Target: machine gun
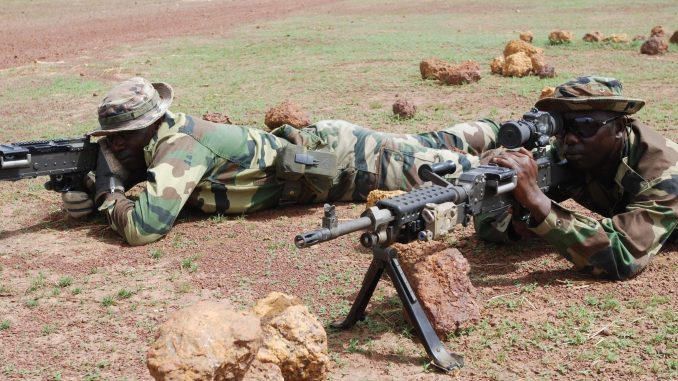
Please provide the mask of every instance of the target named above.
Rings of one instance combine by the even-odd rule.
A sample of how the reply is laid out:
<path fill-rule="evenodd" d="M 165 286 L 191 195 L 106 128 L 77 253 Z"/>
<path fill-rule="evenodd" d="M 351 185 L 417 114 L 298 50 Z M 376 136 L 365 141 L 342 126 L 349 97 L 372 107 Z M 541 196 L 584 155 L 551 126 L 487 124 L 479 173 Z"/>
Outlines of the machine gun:
<path fill-rule="evenodd" d="M 0 144 L 0 180 L 9 180 L 13 181 L 40 176 L 50 176 L 49 189 L 60 192 L 79 190 L 85 191 L 84 186 L 84 179 L 88 172 L 95 170 L 99 147 L 97 143 L 91 142 L 89 136 L 84 138 L 31 141 L 8 144 Z"/>
<path fill-rule="evenodd" d="M 297 247 L 304 248 L 354 232 L 365 230 L 360 239 L 361 245 L 373 250 L 373 259 L 363 281 L 361 289 L 346 319 L 331 326 L 346 330 L 365 317 L 365 309 L 385 269 L 394 284 L 406 312 L 434 365 L 446 371 L 463 366 L 463 357 L 449 353 L 441 343 L 399 264 L 396 250 L 389 246 L 394 242 L 407 243 L 416 240 L 434 240 L 448 233 L 458 224 L 466 226 L 473 217 L 486 213 L 501 213 L 509 208 L 515 212 L 522 209 L 513 198 L 512 191 L 517 186 L 517 176 L 513 170 L 493 165 L 482 165 L 463 173 L 454 181 L 447 180 L 444 176 L 455 171 L 454 162 L 421 165 L 417 173 L 426 184 L 405 194 L 381 200 L 362 214 L 360 218 L 339 224 L 334 205 L 325 204 L 322 228 L 297 235 L 294 241 Z M 570 176 L 564 162 L 554 162 L 546 150 L 549 138 L 562 131 L 562 121 L 557 114 L 551 114 L 533 109 L 520 120 L 503 123 L 498 134 L 498 143 L 511 149 L 523 146 L 531 150 L 538 166 L 538 185 L 545 192 L 567 181 Z"/>

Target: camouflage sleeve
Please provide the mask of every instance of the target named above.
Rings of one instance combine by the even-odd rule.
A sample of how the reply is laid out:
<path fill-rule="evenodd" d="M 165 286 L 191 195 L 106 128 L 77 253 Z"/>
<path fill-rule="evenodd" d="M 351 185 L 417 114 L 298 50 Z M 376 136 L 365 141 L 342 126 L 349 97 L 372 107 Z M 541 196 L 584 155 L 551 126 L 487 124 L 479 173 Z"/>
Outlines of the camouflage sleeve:
<path fill-rule="evenodd" d="M 147 187 L 134 202 L 123 197 L 113 198 L 103 204 L 100 209 L 106 214 L 113 230 L 117 232 L 131 245 L 141 245 L 158 240 L 169 231 L 182 208 L 195 188 L 200 182 L 205 174 L 213 167 L 214 155 L 210 150 L 195 141 L 192 137 L 182 134 L 174 134 L 157 143 L 156 150 L 151 163 L 147 171 Z"/>
<path fill-rule="evenodd" d="M 641 192 L 629 203 L 624 212 L 598 221 L 567 209 L 553 201 L 551 212 L 542 223 L 530 230 L 557 247 L 560 252 L 579 269 L 596 275 L 620 280 L 632 277 L 645 268 L 674 230 L 678 222 L 678 177 L 674 175 L 658 179 L 653 186 Z"/>

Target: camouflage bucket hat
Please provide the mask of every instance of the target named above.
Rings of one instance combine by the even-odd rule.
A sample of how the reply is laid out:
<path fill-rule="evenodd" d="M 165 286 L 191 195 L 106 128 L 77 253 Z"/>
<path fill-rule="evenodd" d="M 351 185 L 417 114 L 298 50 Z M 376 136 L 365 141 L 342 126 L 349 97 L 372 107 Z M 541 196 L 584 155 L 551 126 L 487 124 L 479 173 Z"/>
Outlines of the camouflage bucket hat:
<path fill-rule="evenodd" d="M 120 83 L 112 88 L 104 98 L 98 108 L 98 116 L 100 128 L 88 134 L 92 136 L 105 136 L 124 131 L 138 130 L 149 126 L 165 114 L 173 99 L 173 90 L 167 83 L 152 83 L 140 77 L 135 77 Z"/>
<path fill-rule="evenodd" d="M 600 77 L 594 76 L 583 76 L 567 82 L 555 88 L 553 95 L 541 99 L 535 103 L 535 107 L 542 111 L 556 111 L 560 112 L 575 111 L 587 111 L 591 110 L 610 111 L 626 114 L 633 114 L 640 110 L 644 105 L 645 101 L 638 99 L 627 98 L 622 95 L 622 86 L 621 82 L 613 78 Z"/>

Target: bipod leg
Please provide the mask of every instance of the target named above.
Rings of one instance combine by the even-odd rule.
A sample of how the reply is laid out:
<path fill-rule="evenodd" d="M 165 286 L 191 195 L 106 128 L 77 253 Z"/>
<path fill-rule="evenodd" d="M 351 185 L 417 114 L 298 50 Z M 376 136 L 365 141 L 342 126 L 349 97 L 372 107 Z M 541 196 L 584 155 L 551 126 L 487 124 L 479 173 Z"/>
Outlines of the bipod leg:
<path fill-rule="evenodd" d="M 379 247 L 374 247 L 375 258 L 386 263 L 386 270 L 394 285 L 402 302 L 404 308 L 415 328 L 429 356 L 432 360 L 433 365 L 445 371 L 450 371 L 456 368 L 461 368 L 464 364 L 463 357 L 456 354 L 452 354 L 447 351 L 436 334 L 421 305 L 416 297 L 399 263 L 396 250 L 390 247 L 383 248 Z"/>
<path fill-rule="evenodd" d="M 336 322 L 329 325 L 333 328 L 340 329 L 346 329 L 351 327 L 359 320 L 364 320 L 365 316 L 365 310 L 378 283 L 384 270 L 386 263 L 374 256 L 363 280 L 362 286 L 357 297 L 352 306 L 350 311 L 344 321 Z"/>

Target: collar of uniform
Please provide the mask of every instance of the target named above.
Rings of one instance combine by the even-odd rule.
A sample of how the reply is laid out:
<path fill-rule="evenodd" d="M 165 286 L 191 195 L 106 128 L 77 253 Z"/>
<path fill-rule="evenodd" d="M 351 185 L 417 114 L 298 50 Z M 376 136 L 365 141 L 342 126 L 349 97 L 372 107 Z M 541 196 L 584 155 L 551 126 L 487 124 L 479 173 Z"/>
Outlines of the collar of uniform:
<path fill-rule="evenodd" d="M 183 113 L 174 113 L 167 111 L 164 118 L 157 131 L 148 144 L 148 145 L 144 147 L 144 156 L 147 166 L 150 166 L 152 159 L 155 155 L 158 143 L 167 137 L 175 134 L 178 130 L 180 128 L 186 124 L 186 115 Z"/>
<path fill-rule="evenodd" d="M 635 141 L 638 137 L 632 128 L 627 128 L 627 138 L 623 150 L 621 161 L 615 175 L 615 183 L 618 185 L 620 194 L 626 191 L 636 194 L 645 190 L 653 185 L 635 171 L 629 163 L 632 147 Z"/>

